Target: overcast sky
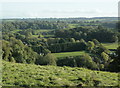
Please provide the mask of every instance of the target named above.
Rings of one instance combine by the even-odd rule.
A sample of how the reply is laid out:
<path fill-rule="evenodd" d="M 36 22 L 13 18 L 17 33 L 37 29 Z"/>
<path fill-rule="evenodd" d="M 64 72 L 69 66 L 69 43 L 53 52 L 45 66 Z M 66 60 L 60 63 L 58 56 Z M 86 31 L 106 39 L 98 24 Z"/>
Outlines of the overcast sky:
<path fill-rule="evenodd" d="M 51 18 L 58 17 L 56 18 L 71 17 L 117 17 L 118 15 L 118 1 L 120 0 L 0 0 L 0 6 L 1 6 L 0 10 L 1 14 L 0 12 L 2 18 L 46 18 L 53 17 Z"/>

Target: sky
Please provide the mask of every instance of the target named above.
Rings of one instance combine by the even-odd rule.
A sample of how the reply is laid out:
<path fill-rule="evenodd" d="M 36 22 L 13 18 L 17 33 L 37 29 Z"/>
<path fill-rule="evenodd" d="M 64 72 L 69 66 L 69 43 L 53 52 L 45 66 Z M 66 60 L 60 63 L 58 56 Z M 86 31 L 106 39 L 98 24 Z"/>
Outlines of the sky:
<path fill-rule="evenodd" d="M 0 0 L 0 18 L 61 18 L 78 17 L 117 17 L 118 15 L 118 4 L 119 0 Z"/>

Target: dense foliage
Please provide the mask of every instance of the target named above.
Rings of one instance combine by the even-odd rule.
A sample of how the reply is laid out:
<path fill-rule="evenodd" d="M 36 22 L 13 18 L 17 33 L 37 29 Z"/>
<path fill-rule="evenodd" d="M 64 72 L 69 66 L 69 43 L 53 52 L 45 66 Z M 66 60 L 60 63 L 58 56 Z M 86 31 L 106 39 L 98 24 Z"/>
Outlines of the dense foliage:
<path fill-rule="evenodd" d="M 91 19 L 83 18 L 72 18 L 64 19 L 66 18 L 60 19 L 15 19 L 7 20 L 9 19 L 4 19 L 0 25 L 1 28 L 2 26 L 2 38 L 3 36 L 2 45 L 2 58 L 3 60 L 15 63 L 38 64 L 36 65 L 47 65 L 62 66 L 79 67 L 86 68 L 94 70 L 110 71 L 119 72 L 120 65 L 120 59 L 119 61 L 120 55 L 120 47 L 116 48 L 118 46 L 114 45 L 114 49 L 113 46 L 108 47 L 109 44 L 116 44 L 119 40 L 120 36 L 120 33 L 116 30 L 119 30 L 119 22 L 118 22 L 116 27 L 115 23 L 116 24 L 115 18 L 104 18 L 104 20 L 101 18 L 95 18 Z M 64 57 L 60 57 L 59 53 L 64 53 L 66 52 L 72 52 L 71 55 L 65 55 Z M 77 55 L 73 55 L 75 53 L 72 53 L 77 51 L 78 53 Z M 59 54 L 59 57 L 55 56 Z M 56 55 L 53 53 L 57 53 Z"/>
<path fill-rule="evenodd" d="M 3 55 L 3 59 L 6 61 L 14 62 L 21 63 L 35 63 L 35 61 L 38 57 L 39 58 L 41 57 L 29 47 L 23 44 L 22 41 L 18 40 L 14 39 L 16 38 L 11 38 L 9 42 L 4 40 L 3 42 L 2 40 L 3 45 L 2 43 L 3 47 L 2 45 Z"/>
<path fill-rule="evenodd" d="M 47 21 L 34 20 L 30 21 L 20 20 L 22 21 L 4 21 L 2 22 L 2 26 L 5 31 L 9 31 L 10 30 L 11 31 L 17 29 L 25 30 L 26 29 L 60 29 L 67 28 L 68 27 L 67 23 L 66 23 L 62 21 L 51 22 Z"/>
<path fill-rule="evenodd" d="M 56 53 L 60 52 L 64 52 L 77 51 L 85 50 L 87 45 L 85 44 L 87 43 L 81 42 L 76 42 L 72 43 L 61 43 L 50 45 L 48 48 L 51 52 Z"/>
<path fill-rule="evenodd" d="M 81 27 L 75 28 L 68 30 L 57 30 L 55 34 L 56 37 L 65 38 L 75 38 L 77 40 L 81 39 L 81 38 L 87 41 L 89 40 L 96 39 L 101 42 L 116 42 L 118 38 L 117 37 L 117 32 L 112 31 L 108 29 L 104 28 L 100 26 L 96 27 L 98 28 L 87 28 Z"/>

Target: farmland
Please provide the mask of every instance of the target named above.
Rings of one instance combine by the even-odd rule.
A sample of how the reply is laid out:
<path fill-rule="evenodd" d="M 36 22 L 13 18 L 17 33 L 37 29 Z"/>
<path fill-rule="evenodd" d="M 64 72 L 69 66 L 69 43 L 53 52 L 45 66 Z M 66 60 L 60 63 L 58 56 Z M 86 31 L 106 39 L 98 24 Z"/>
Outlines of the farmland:
<path fill-rule="evenodd" d="M 85 54 L 85 51 L 78 51 L 74 52 L 67 52 L 57 53 L 53 53 L 56 57 L 60 57 L 73 56 L 77 56 Z"/>
<path fill-rule="evenodd" d="M 104 46 L 109 49 L 117 49 L 118 45 L 118 43 L 103 43 Z"/>
<path fill-rule="evenodd" d="M 82 55 L 86 53 L 85 51 L 76 51 L 74 52 L 65 52 L 57 53 L 53 53 L 57 58 L 61 57 L 74 56 L 78 56 Z M 106 47 L 108 49 L 117 49 L 118 45 L 118 43 L 103 43 L 102 45 Z"/>

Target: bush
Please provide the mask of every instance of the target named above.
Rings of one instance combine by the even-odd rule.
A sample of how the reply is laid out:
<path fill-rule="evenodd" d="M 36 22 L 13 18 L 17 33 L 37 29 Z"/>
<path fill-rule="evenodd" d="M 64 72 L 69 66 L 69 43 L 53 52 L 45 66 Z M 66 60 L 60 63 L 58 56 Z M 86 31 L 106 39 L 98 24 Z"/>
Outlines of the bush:
<path fill-rule="evenodd" d="M 56 65 L 56 58 L 53 54 L 49 53 L 46 55 L 42 58 L 41 57 L 41 61 L 40 64 L 43 65 Z"/>
<path fill-rule="evenodd" d="M 57 59 L 57 65 L 60 66 L 64 66 L 77 67 L 75 66 L 79 67 L 83 67 L 91 69 L 97 69 L 98 68 L 96 63 L 92 60 L 91 56 L 90 56 L 87 54 L 79 56 L 66 57 L 62 57 Z"/>

